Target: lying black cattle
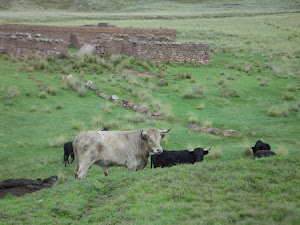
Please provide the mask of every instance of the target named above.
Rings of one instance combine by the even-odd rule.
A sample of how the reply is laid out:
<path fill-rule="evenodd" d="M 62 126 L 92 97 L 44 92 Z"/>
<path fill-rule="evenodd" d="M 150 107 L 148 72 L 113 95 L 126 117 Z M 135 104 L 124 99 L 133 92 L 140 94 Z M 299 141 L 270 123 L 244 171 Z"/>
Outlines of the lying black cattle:
<path fill-rule="evenodd" d="M 269 150 L 261 150 L 257 151 L 254 155 L 254 158 L 268 157 L 276 155 L 273 151 Z"/>
<path fill-rule="evenodd" d="M 258 140 L 255 145 L 255 147 L 252 147 L 253 152 L 254 156 L 256 152 L 260 150 L 271 150 L 271 149 L 270 145 L 259 140 Z"/>
<path fill-rule="evenodd" d="M 210 149 L 196 148 L 192 150 L 171 151 L 164 150 L 162 154 L 156 155 L 151 155 L 151 169 L 153 164 L 154 168 L 159 167 L 170 167 L 179 164 L 185 163 L 194 164 L 195 162 L 199 162 L 203 161 L 204 155 L 208 154 Z"/>
<path fill-rule="evenodd" d="M 64 159 L 63 163 L 65 163 L 65 168 L 68 161 L 68 165 L 70 163 L 69 160 L 69 158 L 70 154 L 72 159 L 71 164 L 74 160 L 74 154 L 72 144 L 72 142 L 68 142 L 64 144 Z"/>

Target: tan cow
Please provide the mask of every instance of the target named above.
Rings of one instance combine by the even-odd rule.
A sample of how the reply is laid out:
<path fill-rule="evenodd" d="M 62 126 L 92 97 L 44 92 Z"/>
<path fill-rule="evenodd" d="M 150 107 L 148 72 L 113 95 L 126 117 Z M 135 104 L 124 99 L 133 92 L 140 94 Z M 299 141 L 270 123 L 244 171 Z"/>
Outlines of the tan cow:
<path fill-rule="evenodd" d="M 170 129 L 164 131 L 155 128 L 151 129 L 130 131 L 108 131 L 104 132 L 92 131 L 83 132 L 76 136 L 73 142 L 73 146 L 76 162 L 75 175 L 75 179 L 85 179 L 88 170 L 92 164 L 95 164 L 103 169 L 106 177 L 108 174 L 108 168 L 114 166 L 122 166 L 127 167 L 128 171 L 133 171 L 142 170 L 147 164 L 149 155 L 158 154 L 164 152 L 160 145 L 161 140 Z"/>

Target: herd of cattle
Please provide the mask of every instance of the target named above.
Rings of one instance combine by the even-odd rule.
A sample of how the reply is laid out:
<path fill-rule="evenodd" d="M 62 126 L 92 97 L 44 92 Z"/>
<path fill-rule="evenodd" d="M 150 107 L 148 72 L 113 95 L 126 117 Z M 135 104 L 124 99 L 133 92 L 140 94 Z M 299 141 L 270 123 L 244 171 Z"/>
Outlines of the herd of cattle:
<path fill-rule="evenodd" d="M 155 128 L 142 130 L 130 131 L 110 131 L 105 127 L 97 131 L 91 131 L 83 132 L 77 135 L 73 142 L 68 142 L 64 144 L 64 158 L 63 163 L 66 165 L 69 161 L 69 157 L 72 157 L 71 164 L 76 159 L 75 179 L 84 179 L 90 167 L 95 164 L 103 169 L 105 176 L 108 176 L 108 168 L 114 166 L 122 166 L 127 167 L 128 171 L 136 171 L 144 169 L 147 165 L 149 156 L 151 156 L 151 167 L 168 167 L 180 164 L 187 163 L 192 164 L 203 161 L 204 156 L 208 154 L 210 149 L 197 148 L 190 150 L 177 150 L 175 151 L 163 150 L 160 145 L 161 141 L 170 130 L 159 130 Z M 253 148 L 252 146 L 254 158 L 268 157 L 271 156 L 276 155 L 271 149 L 270 145 L 259 140 L 258 140 Z"/>

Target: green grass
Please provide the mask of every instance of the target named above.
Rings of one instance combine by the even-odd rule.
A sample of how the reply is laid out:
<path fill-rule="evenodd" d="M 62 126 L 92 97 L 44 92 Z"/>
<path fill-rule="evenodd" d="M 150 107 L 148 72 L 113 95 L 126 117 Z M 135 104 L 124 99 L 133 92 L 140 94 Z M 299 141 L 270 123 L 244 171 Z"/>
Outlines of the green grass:
<path fill-rule="evenodd" d="M 97 10 L 88 12 L 84 5 L 85 12 L 57 11 L 66 9 L 77 10 L 80 4 L 65 0 L 61 5 L 56 1 L 41 2 L 32 0 L 21 3 L 17 1 L 7 1 L 9 10 L 0 12 L 0 23 L 20 23 L 66 25 L 96 24 L 101 20 L 123 27 L 165 28 L 176 29 L 178 41 L 201 41 L 210 43 L 212 52 L 209 66 L 173 63 L 157 64 L 124 56 L 114 55 L 103 58 L 89 57 L 78 59 L 63 55 L 45 60 L 29 58 L 21 62 L 7 56 L 0 56 L 0 156 L 0 181 L 10 178 L 44 178 L 57 174 L 60 181 L 51 188 L 18 198 L 9 196 L 1 200 L 0 209 L 0 224 L 117 224 L 299 224 L 299 165 L 300 153 L 299 149 L 300 115 L 298 111 L 300 98 L 299 83 L 299 24 L 299 13 L 290 13 L 299 10 L 299 4 L 295 1 L 224 1 L 156 1 L 144 0 L 144 5 L 139 5 L 134 1 L 92 1 Z M 125 168 L 111 168 L 109 177 L 105 177 L 100 168 L 93 166 L 84 181 L 74 181 L 74 164 L 64 167 L 62 141 L 72 141 L 81 130 L 97 130 L 105 126 L 113 130 L 129 130 L 156 127 L 160 129 L 172 128 L 162 143 L 164 149 L 182 149 L 198 147 L 212 148 L 201 164 L 176 166 L 171 168 L 150 170 L 149 165 L 142 171 L 129 174 Z M 89 79 L 107 95 L 117 94 L 120 99 L 127 99 L 164 115 L 164 120 L 150 120 L 142 114 L 108 102 L 89 89 L 84 89 L 82 83 Z M 232 137 L 195 132 L 187 128 L 191 122 L 223 129 L 234 129 L 243 137 Z M 259 139 L 269 143 L 278 157 L 254 160 L 248 149 Z M 201 84 L 205 89 L 205 98 L 183 99 L 184 92 Z M 227 86 L 239 94 L 239 98 L 225 98 L 219 81 L 226 79 Z M 77 80 L 69 86 L 59 78 L 66 73 L 74 75 Z M 148 73 L 157 78 L 143 78 L 130 71 L 131 67 L 135 71 Z M 158 86 L 159 79 L 165 79 L 167 86 Z M 37 69 L 33 71 L 25 70 L 31 64 Z M 249 136 L 249 131 L 256 131 L 256 136 Z M 40 93 L 44 93 L 47 98 L 40 98 Z M 266 81 L 267 87 L 259 86 Z M 29 8 L 36 11 L 28 13 Z"/>

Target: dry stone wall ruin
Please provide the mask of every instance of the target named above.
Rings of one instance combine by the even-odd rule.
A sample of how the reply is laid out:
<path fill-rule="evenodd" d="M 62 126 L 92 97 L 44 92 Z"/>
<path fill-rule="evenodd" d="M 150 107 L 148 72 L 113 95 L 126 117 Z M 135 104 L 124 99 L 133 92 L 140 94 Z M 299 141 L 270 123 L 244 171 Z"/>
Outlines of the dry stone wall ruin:
<path fill-rule="evenodd" d="M 204 43 L 194 42 L 181 43 L 176 40 L 176 30 L 164 29 L 150 29 L 128 28 L 121 28 L 104 23 L 99 23 L 98 25 L 82 26 L 50 26 L 34 25 L 12 24 L 0 24 L 0 53 L 5 54 L 10 54 L 21 59 L 25 55 L 38 54 L 45 57 L 46 56 L 68 51 L 68 46 L 79 48 L 86 44 L 91 44 L 95 46 L 97 55 L 114 54 L 124 54 L 135 57 L 151 60 L 155 62 L 162 62 L 170 60 L 176 62 L 192 62 L 205 64 L 209 64 L 209 45 Z"/>

